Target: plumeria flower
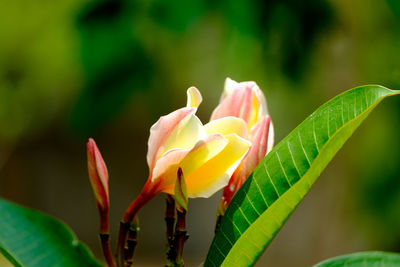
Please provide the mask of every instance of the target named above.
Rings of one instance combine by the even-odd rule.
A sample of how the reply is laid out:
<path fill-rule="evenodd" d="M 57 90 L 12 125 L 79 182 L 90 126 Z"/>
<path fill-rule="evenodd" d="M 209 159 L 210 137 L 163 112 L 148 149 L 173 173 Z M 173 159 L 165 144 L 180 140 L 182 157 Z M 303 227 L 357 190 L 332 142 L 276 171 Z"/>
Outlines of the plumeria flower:
<path fill-rule="evenodd" d="M 218 211 L 218 215 L 223 215 L 233 196 L 259 163 L 272 148 L 274 140 L 274 132 L 270 117 L 268 113 L 265 96 L 255 82 L 237 82 L 227 78 L 225 82 L 225 86 L 219 104 L 213 112 L 211 118 L 211 122 L 216 121 L 232 116 L 239 118 L 245 121 L 248 131 L 247 139 L 253 144 L 250 150 L 233 174 L 227 187 L 225 187 Z"/>
<path fill-rule="evenodd" d="M 226 117 L 215 120 L 204 126 L 195 114 L 202 100 L 201 93 L 194 87 L 187 89 L 187 106 L 160 118 L 151 128 L 148 144 L 147 162 L 149 167 L 149 178 L 138 198 L 133 202 L 126 212 L 123 219 L 126 222 L 130 222 L 141 207 L 157 194 L 163 192 L 173 195 L 178 169 L 181 168 L 185 180 L 186 190 L 188 198 L 209 197 L 227 185 L 232 175 L 239 165 L 250 148 L 251 144 L 248 140 L 248 126 L 243 119 L 235 117 Z"/>

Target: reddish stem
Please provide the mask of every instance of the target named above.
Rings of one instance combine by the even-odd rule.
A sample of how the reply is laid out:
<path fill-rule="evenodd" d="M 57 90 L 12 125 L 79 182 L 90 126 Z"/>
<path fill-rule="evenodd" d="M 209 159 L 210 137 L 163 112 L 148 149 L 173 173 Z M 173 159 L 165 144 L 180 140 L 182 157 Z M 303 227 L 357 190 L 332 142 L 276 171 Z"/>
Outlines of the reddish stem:
<path fill-rule="evenodd" d="M 126 258 L 125 251 L 125 247 L 127 243 L 129 229 L 133 220 L 137 215 L 138 211 L 149 201 L 156 195 L 154 184 L 152 189 L 148 190 L 151 183 L 151 179 L 149 179 L 142 191 L 139 195 L 130 205 L 126 210 L 120 223 L 120 226 L 117 247 L 117 261 L 119 267 L 124 267 L 124 262 Z"/>
<path fill-rule="evenodd" d="M 115 265 L 112 253 L 110 248 L 110 244 L 109 239 L 110 241 L 110 235 L 107 233 L 100 233 L 100 237 L 102 248 L 103 254 L 109 267 L 114 267 Z"/>
<path fill-rule="evenodd" d="M 97 203 L 100 219 L 100 236 L 102 251 L 107 263 L 110 267 L 114 267 L 115 265 L 112 253 L 110 248 L 110 244 L 109 239 L 110 241 L 109 226 L 109 211 L 108 207 L 104 209 L 99 203 Z"/>
<path fill-rule="evenodd" d="M 109 233 L 109 213 L 108 209 L 104 209 L 98 204 L 97 204 L 99 212 L 100 222 L 100 233 Z"/>

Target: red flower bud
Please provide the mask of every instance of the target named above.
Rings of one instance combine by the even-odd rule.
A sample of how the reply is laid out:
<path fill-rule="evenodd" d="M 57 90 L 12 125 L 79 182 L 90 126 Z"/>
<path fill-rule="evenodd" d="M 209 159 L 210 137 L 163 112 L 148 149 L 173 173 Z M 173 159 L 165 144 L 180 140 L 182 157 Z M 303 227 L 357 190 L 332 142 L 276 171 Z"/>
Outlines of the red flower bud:
<path fill-rule="evenodd" d="M 100 213 L 101 227 L 101 232 L 108 232 L 108 223 L 109 201 L 108 173 L 106 165 L 96 144 L 94 140 L 90 138 L 87 144 L 88 173 L 89 173 L 90 182 L 92 186 L 97 204 Z"/>

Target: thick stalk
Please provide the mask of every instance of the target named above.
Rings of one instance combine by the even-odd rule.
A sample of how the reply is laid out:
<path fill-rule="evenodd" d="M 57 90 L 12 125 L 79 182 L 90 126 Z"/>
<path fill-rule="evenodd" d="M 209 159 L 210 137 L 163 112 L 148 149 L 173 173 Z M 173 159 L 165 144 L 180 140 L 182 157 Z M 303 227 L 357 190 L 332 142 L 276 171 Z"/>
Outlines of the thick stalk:
<path fill-rule="evenodd" d="M 184 210 L 181 213 L 178 209 L 177 212 L 177 222 L 175 231 L 175 235 L 174 240 L 175 238 L 176 254 L 176 266 L 184 266 L 183 256 L 183 252 L 185 243 L 189 236 L 187 235 L 186 226 L 186 210 Z"/>
<path fill-rule="evenodd" d="M 120 224 L 118 240 L 117 247 L 117 266 L 120 267 L 124 267 L 125 253 L 125 246 L 127 239 L 127 235 L 130 227 L 130 223 L 121 221 Z"/>
<path fill-rule="evenodd" d="M 138 231 L 140 230 L 139 225 L 139 223 L 137 218 L 136 216 L 134 222 L 131 226 L 129 230 L 127 242 L 127 247 L 125 255 L 125 260 L 128 266 L 131 266 L 133 262 L 133 258 L 135 249 L 138 241 L 137 238 Z"/>
<path fill-rule="evenodd" d="M 110 241 L 110 237 L 109 233 L 99 233 L 100 237 L 103 254 L 109 267 L 114 267 L 115 265 L 113 256 L 110 248 L 110 244 L 109 239 Z"/>
<path fill-rule="evenodd" d="M 151 182 L 150 178 L 142 191 L 139 195 L 130 205 L 125 212 L 122 219 L 120 224 L 117 247 L 117 259 L 118 267 L 124 267 L 124 263 L 126 258 L 127 258 L 126 254 L 129 250 L 125 250 L 127 245 L 128 235 L 130 227 L 131 229 L 131 224 L 134 219 L 137 215 L 138 211 L 149 201 L 157 194 L 153 191 L 148 191 L 148 187 Z M 130 258 L 133 259 L 133 253 Z"/>
<path fill-rule="evenodd" d="M 166 212 L 165 216 L 166 226 L 167 232 L 166 230 L 167 239 L 168 241 L 173 239 L 175 222 L 175 218 L 176 214 L 175 209 L 175 201 L 172 196 L 168 194 L 166 197 Z"/>
<path fill-rule="evenodd" d="M 104 209 L 98 204 L 97 204 L 99 212 L 100 218 L 100 233 L 99 233 L 101 244 L 103 254 L 108 265 L 108 266 L 113 267 L 115 266 L 114 259 L 110 248 L 110 244 L 109 239 L 110 241 L 109 226 L 109 213 L 108 208 Z"/>
<path fill-rule="evenodd" d="M 167 249 L 166 253 L 167 259 L 167 266 L 174 266 L 175 261 L 176 257 L 176 253 L 174 243 L 174 236 L 175 218 L 176 214 L 175 209 L 175 201 L 171 195 L 167 194 L 166 199 L 166 210 L 165 217 L 166 227 Z"/>

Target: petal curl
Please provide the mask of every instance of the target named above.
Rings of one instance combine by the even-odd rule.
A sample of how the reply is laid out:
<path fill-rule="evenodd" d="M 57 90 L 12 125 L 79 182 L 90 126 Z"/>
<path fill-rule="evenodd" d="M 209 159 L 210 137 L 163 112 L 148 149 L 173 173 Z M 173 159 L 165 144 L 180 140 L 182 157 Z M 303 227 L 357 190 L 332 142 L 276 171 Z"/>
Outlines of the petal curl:
<path fill-rule="evenodd" d="M 227 185 L 230 178 L 233 173 L 238 166 L 250 147 L 251 143 L 235 134 L 231 134 L 224 137 L 229 141 L 222 151 L 202 164 L 192 172 L 189 170 L 190 162 L 183 161 L 181 165 L 183 171 L 187 170 L 186 179 L 187 193 L 190 198 L 201 197 L 209 197 L 222 188 Z"/>
<path fill-rule="evenodd" d="M 175 138 L 180 134 L 184 135 L 185 131 L 181 132 L 184 127 L 188 122 L 192 127 L 187 128 L 190 130 L 196 129 L 196 126 L 193 127 L 193 123 L 198 124 L 198 120 L 193 117 L 197 109 L 195 108 L 181 108 L 167 115 L 163 116 L 151 127 L 150 132 L 150 136 L 148 142 L 147 162 L 151 171 L 153 169 L 157 159 L 164 153 L 166 152 L 165 148 L 167 142 L 169 141 L 169 147 L 171 143 L 170 137 Z M 188 139 L 196 139 L 197 135 L 192 138 Z"/>
<path fill-rule="evenodd" d="M 228 116 L 240 117 L 240 112 L 243 99 L 245 99 L 246 98 L 244 89 L 242 90 L 234 89 L 231 94 L 224 98 L 222 100 L 217 107 L 216 107 L 211 116 L 211 120 L 216 120 L 214 119 L 222 118 Z"/>
<path fill-rule="evenodd" d="M 233 134 L 234 133 L 243 138 L 247 139 L 248 137 L 248 131 L 246 122 L 240 118 L 229 116 L 230 117 L 225 117 L 210 121 L 210 122 L 205 125 L 204 126 L 205 130 L 208 135 L 212 134 L 219 133 L 223 135 Z"/>
<path fill-rule="evenodd" d="M 196 87 L 190 87 L 187 91 L 187 107 L 190 108 L 196 108 L 200 105 L 202 101 L 202 97 L 200 92 L 199 91 Z"/>
<path fill-rule="evenodd" d="M 255 82 L 244 82 L 238 83 L 228 78 L 225 80 L 225 87 L 219 104 L 212 114 L 211 119 L 212 120 L 228 116 L 233 116 L 241 118 L 247 122 L 249 130 L 258 122 L 258 120 L 267 114 L 267 109 L 265 97 L 263 93 Z"/>
<path fill-rule="evenodd" d="M 161 158 L 158 159 L 152 172 L 151 178 L 153 182 L 159 178 L 166 180 L 162 182 L 163 186 L 174 184 L 176 177 L 176 171 L 178 170 L 178 166 L 182 159 L 187 155 L 190 150 L 186 149 L 173 149 L 164 154 Z M 169 173 L 174 173 L 171 178 Z"/>
<path fill-rule="evenodd" d="M 181 121 L 173 130 L 163 145 L 161 149 L 161 155 L 166 152 L 172 149 L 189 149 L 193 148 L 196 143 L 200 140 L 205 138 L 206 134 L 203 126 L 199 118 L 194 114 L 190 114 Z"/>
<path fill-rule="evenodd" d="M 169 152 L 164 156 L 168 156 L 165 160 L 166 164 L 174 162 L 172 167 L 164 168 L 165 172 L 161 175 L 163 179 L 174 182 L 163 183 L 163 187 L 162 191 L 170 194 L 174 194 L 174 187 L 175 181 L 177 177 L 177 171 L 180 165 L 182 169 L 185 177 L 185 181 L 187 181 L 188 176 L 199 168 L 206 162 L 207 162 L 214 157 L 224 149 L 228 145 L 228 140 L 219 134 L 214 134 L 206 137 L 204 140 L 198 141 L 196 145 L 189 151 L 183 152 L 184 151 L 178 152 Z M 173 155 L 169 156 L 170 153 L 180 153 L 181 160 L 177 165 L 178 158 Z M 177 159 L 176 161 L 172 160 L 172 162 L 169 157 Z M 163 156 L 160 160 L 164 158 Z"/>
<path fill-rule="evenodd" d="M 239 83 L 233 80 L 228 77 L 227 77 L 224 84 L 224 90 L 220 101 L 221 101 L 226 97 L 232 94 L 232 93 L 239 85 Z"/>

